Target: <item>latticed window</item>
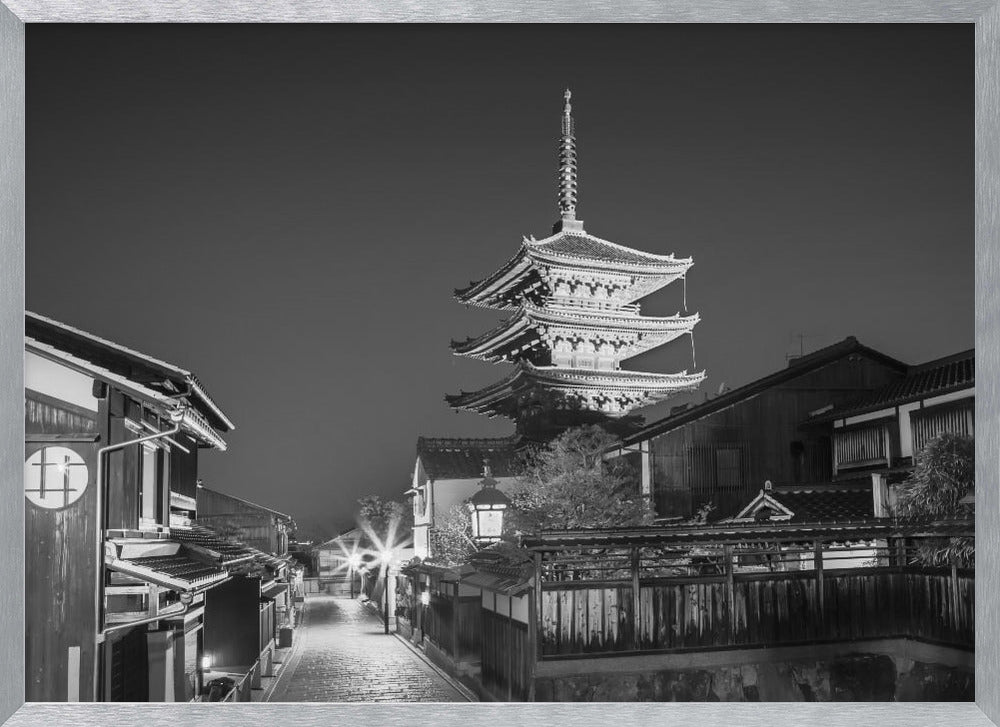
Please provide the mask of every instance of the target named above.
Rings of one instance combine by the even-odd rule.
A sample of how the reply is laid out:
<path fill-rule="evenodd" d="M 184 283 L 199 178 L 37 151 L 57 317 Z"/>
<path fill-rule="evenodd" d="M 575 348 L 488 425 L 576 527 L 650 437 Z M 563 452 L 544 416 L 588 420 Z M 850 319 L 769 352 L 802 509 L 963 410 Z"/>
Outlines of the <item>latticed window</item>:
<path fill-rule="evenodd" d="M 918 453 L 926 446 L 928 442 L 944 433 L 950 433 L 974 436 L 974 410 L 971 398 L 957 403 L 953 403 L 912 411 L 910 415 L 911 419 L 912 442 L 914 455 Z"/>
<path fill-rule="evenodd" d="M 689 482 L 692 489 L 713 491 L 719 489 L 733 489 L 742 487 L 747 479 L 747 455 L 745 446 L 734 444 L 723 444 L 721 445 L 701 445 L 693 446 L 688 449 L 688 470 Z"/>
<path fill-rule="evenodd" d="M 718 488 L 730 488 L 739 487 L 744 479 L 742 449 L 735 447 L 725 447 L 716 450 L 716 482 Z"/>
<path fill-rule="evenodd" d="M 887 448 L 886 426 L 884 422 L 859 426 L 845 430 L 839 430 L 834 433 L 834 447 L 835 463 L 838 470 L 849 468 L 869 466 L 887 462 Z"/>

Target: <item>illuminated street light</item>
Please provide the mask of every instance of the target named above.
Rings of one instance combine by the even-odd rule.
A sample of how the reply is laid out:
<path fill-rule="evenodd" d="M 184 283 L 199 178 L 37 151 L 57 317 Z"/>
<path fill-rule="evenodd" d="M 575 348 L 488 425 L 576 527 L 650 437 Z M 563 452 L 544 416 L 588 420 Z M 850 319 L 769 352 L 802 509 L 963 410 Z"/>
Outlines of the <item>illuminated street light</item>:
<path fill-rule="evenodd" d="M 496 480 L 492 476 L 488 460 L 484 460 L 483 479 L 480 484 L 482 488 L 470 498 L 468 505 L 471 516 L 472 536 L 474 541 L 481 545 L 499 542 L 503 531 L 503 524 L 505 512 L 510 503 L 509 498 L 497 488 Z"/>
<path fill-rule="evenodd" d="M 390 572 L 391 564 L 395 554 L 392 549 L 380 550 L 379 557 L 384 567 L 385 576 L 384 591 L 384 631 L 387 636 L 389 633 L 389 594 Z"/>
<path fill-rule="evenodd" d="M 350 596 L 352 600 L 355 596 L 354 587 L 355 578 L 355 574 L 362 565 L 362 558 L 360 554 L 354 551 L 348 558 L 350 589 Z"/>

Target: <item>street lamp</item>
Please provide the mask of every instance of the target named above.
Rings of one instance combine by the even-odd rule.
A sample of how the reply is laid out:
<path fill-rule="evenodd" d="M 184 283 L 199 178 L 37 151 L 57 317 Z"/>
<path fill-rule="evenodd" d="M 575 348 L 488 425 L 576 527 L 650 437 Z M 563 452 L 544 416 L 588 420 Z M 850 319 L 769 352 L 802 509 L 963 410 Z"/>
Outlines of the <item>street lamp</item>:
<path fill-rule="evenodd" d="M 355 596 L 354 587 L 355 573 L 362 563 L 362 558 L 360 554 L 356 553 L 352 553 L 348 559 L 350 587 L 350 596 L 352 600 Z"/>
<path fill-rule="evenodd" d="M 488 460 L 484 460 L 483 479 L 480 483 L 481 489 L 470 498 L 468 505 L 471 516 L 472 536 L 474 541 L 480 545 L 499 542 L 503 531 L 503 524 L 505 512 L 510 503 L 509 498 L 497 488 L 496 480 L 492 476 Z"/>
<path fill-rule="evenodd" d="M 380 558 L 385 568 L 384 599 L 384 631 L 387 636 L 389 633 L 389 597 L 390 567 L 394 554 L 391 549 L 380 552 Z"/>

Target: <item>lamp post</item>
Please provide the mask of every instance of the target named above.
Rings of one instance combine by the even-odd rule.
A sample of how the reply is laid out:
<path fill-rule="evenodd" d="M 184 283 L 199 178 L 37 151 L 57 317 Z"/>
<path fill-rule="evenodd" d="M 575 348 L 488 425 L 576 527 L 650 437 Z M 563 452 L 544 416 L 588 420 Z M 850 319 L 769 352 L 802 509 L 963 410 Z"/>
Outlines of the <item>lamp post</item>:
<path fill-rule="evenodd" d="M 353 553 L 348 557 L 350 588 L 350 598 L 354 600 L 355 596 L 354 586 L 355 580 L 355 575 L 357 570 L 361 564 L 361 556 L 357 553 Z"/>
<path fill-rule="evenodd" d="M 393 553 L 391 550 L 384 551 L 381 555 L 385 571 L 384 596 L 384 631 L 387 636 L 389 633 L 389 604 L 390 572 Z"/>
<path fill-rule="evenodd" d="M 470 511 L 473 540 L 480 546 L 501 541 L 505 512 L 510 503 L 509 498 L 497 488 L 496 480 L 492 476 L 488 460 L 484 460 L 483 479 L 480 483 L 481 487 L 470 499 L 467 505 Z"/>

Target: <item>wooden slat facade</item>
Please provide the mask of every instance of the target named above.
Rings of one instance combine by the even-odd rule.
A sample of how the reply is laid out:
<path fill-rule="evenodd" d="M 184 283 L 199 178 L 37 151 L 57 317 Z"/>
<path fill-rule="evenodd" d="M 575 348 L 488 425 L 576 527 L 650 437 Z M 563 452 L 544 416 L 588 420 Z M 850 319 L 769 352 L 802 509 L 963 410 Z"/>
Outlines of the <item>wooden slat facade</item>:
<path fill-rule="evenodd" d="M 651 488 L 659 516 L 690 516 L 705 503 L 715 504 L 718 514 L 731 514 L 744 505 L 768 479 L 776 485 L 829 480 L 833 469 L 830 436 L 819 431 L 805 431 L 800 426 L 813 411 L 827 406 L 844 404 L 897 379 L 901 372 L 881 361 L 856 353 L 802 374 L 650 439 Z"/>
<path fill-rule="evenodd" d="M 509 701 L 525 701 L 528 695 L 530 664 L 534 659 L 534 655 L 529 653 L 528 644 L 528 625 L 486 609 L 482 609 L 481 635 L 481 671 L 480 678 L 484 687 L 497 696 Z"/>
<path fill-rule="evenodd" d="M 910 414 L 913 452 L 920 452 L 930 440 L 945 432 L 974 436 L 974 404 L 971 398 L 957 403 L 938 406 L 914 411 Z"/>
<path fill-rule="evenodd" d="M 28 391 L 25 410 L 26 459 L 45 446 L 52 445 L 71 449 L 82 457 L 88 469 L 87 487 L 80 499 L 65 507 L 50 510 L 25 502 L 26 567 L 25 572 L 26 633 L 25 648 L 26 672 L 25 699 L 29 701 L 66 701 L 70 690 L 69 678 L 76 667 L 79 678 L 73 686 L 82 702 L 96 699 L 97 660 L 95 633 L 98 615 L 95 591 L 97 578 L 97 496 L 96 481 L 97 455 L 100 413 L 88 411 Z M 92 441 L 68 441 L 78 437 Z"/>
<path fill-rule="evenodd" d="M 752 647 L 907 636 L 967 648 L 973 648 L 974 585 L 972 572 L 935 569 L 863 568 L 847 570 L 809 571 L 734 574 L 730 596 L 726 577 L 664 578 L 641 582 L 638 618 L 632 619 L 630 587 L 590 587 L 586 584 L 549 583 L 543 585 L 540 625 L 542 655 L 553 657 L 615 652 L 696 650 L 714 647 Z M 630 638 L 634 629 L 639 638 Z"/>
<path fill-rule="evenodd" d="M 888 448 L 888 424 L 882 423 L 867 424 L 846 430 L 835 431 L 833 436 L 834 460 L 837 471 L 857 467 L 867 467 L 880 464 L 889 466 L 890 452 Z"/>

